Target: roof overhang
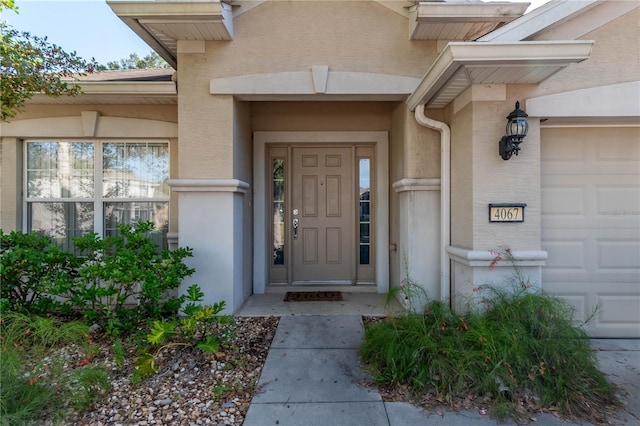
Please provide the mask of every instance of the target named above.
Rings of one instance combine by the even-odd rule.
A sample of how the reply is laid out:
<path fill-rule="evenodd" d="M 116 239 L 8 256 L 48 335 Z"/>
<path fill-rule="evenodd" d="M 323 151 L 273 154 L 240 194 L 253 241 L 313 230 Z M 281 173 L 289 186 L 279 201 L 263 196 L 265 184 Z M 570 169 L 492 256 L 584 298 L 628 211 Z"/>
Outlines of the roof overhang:
<path fill-rule="evenodd" d="M 27 102 L 30 104 L 82 104 L 86 105 L 93 104 L 145 104 L 158 105 L 177 104 L 177 90 L 175 82 L 115 82 L 93 81 L 84 81 L 80 82 L 70 83 L 80 85 L 82 89 L 82 94 L 75 96 L 63 96 L 53 98 L 41 93 L 35 95 Z"/>
<path fill-rule="evenodd" d="M 474 40 L 520 17 L 524 14 L 530 3 L 494 2 L 489 3 L 477 2 L 445 2 L 431 1 L 429 2 L 420 2 L 409 9 L 410 35 L 411 40 L 434 40 L 467 41 Z"/>
<path fill-rule="evenodd" d="M 423 78 L 416 89 L 405 102 L 412 111 L 419 105 L 423 104 L 431 108 L 443 108 L 470 86 L 476 84 L 538 84 L 569 65 L 586 60 L 590 55 L 594 41 L 551 41 L 545 42 L 480 43 L 476 42 L 454 42 L 447 45 Z"/>
<path fill-rule="evenodd" d="M 174 68 L 177 68 L 177 40 L 232 40 L 233 34 L 233 23 L 231 6 L 219 0 L 205 1 L 107 1 L 113 12 L 128 26 Z"/>

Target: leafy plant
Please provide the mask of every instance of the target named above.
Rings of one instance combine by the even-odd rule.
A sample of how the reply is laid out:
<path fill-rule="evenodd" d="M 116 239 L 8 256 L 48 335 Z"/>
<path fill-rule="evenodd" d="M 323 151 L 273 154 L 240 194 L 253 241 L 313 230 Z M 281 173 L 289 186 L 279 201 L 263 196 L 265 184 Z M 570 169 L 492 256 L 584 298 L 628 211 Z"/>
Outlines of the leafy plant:
<path fill-rule="evenodd" d="M 26 233 L 14 231 L 6 234 L 0 229 L 0 298 L 2 302 L 2 311 L 11 310 L 24 310 L 39 313 L 49 312 L 61 306 L 62 302 L 55 297 L 72 287 L 78 261 L 76 257 L 54 245 L 48 237 L 38 235 L 34 232 Z"/>
<path fill-rule="evenodd" d="M 190 248 L 160 251 L 149 235 L 154 229 L 153 222 L 142 222 L 134 226 L 123 224 L 119 227 L 120 235 L 101 238 L 96 234 L 89 234 L 74 240 L 76 248 L 87 254 L 78 270 L 80 285 L 74 287 L 68 296 L 89 320 L 97 322 L 106 327 L 108 333 L 115 334 L 133 330 L 139 322 L 147 318 L 159 318 L 163 315 L 174 314 L 184 299 L 176 296 L 170 296 L 169 292 L 177 288 L 184 278 L 193 274 L 194 270 L 186 266 L 182 260 L 193 255 Z"/>
<path fill-rule="evenodd" d="M 219 351 L 221 343 L 220 337 L 210 334 L 213 329 L 208 325 L 218 320 L 217 314 L 224 310 L 226 303 L 222 301 L 212 305 L 202 305 L 198 304 L 205 297 L 198 285 L 194 284 L 189 287 L 185 296 L 185 304 L 183 311 L 186 316 L 180 319 L 165 319 L 153 321 L 146 336 L 149 347 L 141 349 L 140 353 L 135 362 L 136 368 L 132 381 L 139 382 L 142 378 L 159 372 L 155 361 L 162 351 L 169 348 L 178 346 L 187 347 L 196 347 L 200 350 L 207 353 L 214 353 Z"/>

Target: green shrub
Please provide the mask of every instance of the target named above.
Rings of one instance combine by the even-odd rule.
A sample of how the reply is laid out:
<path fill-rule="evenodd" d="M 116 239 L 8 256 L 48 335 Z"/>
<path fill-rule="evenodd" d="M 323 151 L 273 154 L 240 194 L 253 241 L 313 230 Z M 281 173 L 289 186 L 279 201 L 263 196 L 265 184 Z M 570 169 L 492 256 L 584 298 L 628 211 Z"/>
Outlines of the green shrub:
<path fill-rule="evenodd" d="M 517 416 L 521 405 L 537 405 L 550 408 L 555 406 L 563 415 L 578 416 L 591 412 L 587 407 L 599 404 L 616 404 L 613 389 L 599 370 L 587 333 L 573 323 L 571 309 L 560 299 L 530 288 L 499 289 L 494 287 L 482 287 L 486 309 L 458 314 L 441 302 L 429 302 L 423 314 L 413 314 L 374 323 L 366 327 L 365 338 L 361 353 L 378 383 L 408 385 L 416 395 L 435 393 L 447 401 L 470 395 L 489 397 L 492 402 L 492 415 L 501 418 L 508 415 Z"/>
<path fill-rule="evenodd" d="M 160 251 L 149 235 L 155 227 L 151 222 L 143 222 L 134 227 L 126 224 L 120 225 L 120 235 L 101 238 L 96 234 L 89 234 L 74 240 L 76 248 L 86 254 L 78 270 L 78 285 L 71 288 L 67 295 L 74 305 L 78 307 L 89 321 L 96 322 L 104 326 L 109 333 L 116 334 L 134 329 L 139 322 L 148 318 L 159 318 L 164 315 L 176 314 L 183 298 L 169 295 L 170 290 L 177 289 L 183 279 L 195 271 L 182 263 L 185 258 L 192 256 L 192 250 L 188 248 L 179 248 L 173 251 L 165 250 Z"/>
<path fill-rule="evenodd" d="M 54 245 L 48 237 L 38 235 L 33 232 L 29 233 L 13 232 L 7 234 L 0 230 L 0 298 L 2 302 L 2 310 L 25 310 L 33 312 L 45 313 L 61 307 L 62 303 L 56 296 L 67 289 L 72 285 L 78 261 L 76 257 Z"/>

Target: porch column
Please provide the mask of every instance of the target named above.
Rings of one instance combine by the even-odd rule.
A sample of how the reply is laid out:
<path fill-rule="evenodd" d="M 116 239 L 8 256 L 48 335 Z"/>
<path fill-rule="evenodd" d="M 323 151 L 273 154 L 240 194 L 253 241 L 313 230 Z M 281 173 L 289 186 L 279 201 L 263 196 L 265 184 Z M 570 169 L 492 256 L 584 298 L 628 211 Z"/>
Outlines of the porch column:
<path fill-rule="evenodd" d="M 204 305 L 225 301 L 228 307 L 223 313 L 231 314 L 241 306 L 246 296 L 242 292 L 245 275 L 251 273 L 244 270 L 242 252 L 246 229 L 243 225 L 244 209 L 244 199 L 249 187 L 247 183 L 233 179 L 176 179 L 169 182 L 171 189 L 178 193 L 179 223 L 178 245 L 182 247 L 191 247 L 195 255 L 184 262 L 190 267 L 195 268 L 195 273 L 183 281 L 179 290 L 183 295 L 191 284 L 197 283 L 205 294 Z"/>
<path fill-rule="evenodd" d="M 464 310 L 477 301 L 478 294 L 473 290 L 481 285 L 511 286 L 516 273 L 529 285 L 539 287 L 541 283 L 541 269 L 545 262 L 546 252 L 541 249 L 540 178 L 540 149 L 539 120 L 529 118 L 529 133 L 522 144 L 520 154 L 505 162 L 498 154 L 498 142 L 505 133 L 506 117 L 513 109 L 517 99 L 524 101 L 526 97 L 512 89 L 504 87 L 500 96 L 468 102 L 454 102 L 453 115 L 451 125 L 451 246 L 447 251 L 451 257 L 452 279 L 452 306 L 459 310 Z M 525 204 L 523 222 L 497 222 L 489 220 L 489 204 Z M 494 261 L 499 254 L 502 260 Z"/>
<path fill-rule="evenodd" d="M 399 197 L 400 222 L 398 251 L 401 264 L 401 276 L 403 280 L 408 277 L 423 288 L 430 299 L 437 300 L 441 299 L 440 268 L 440 178 L 422 179 L 413 179 L 405 178 L 394 183 L 393 187 Z"/>

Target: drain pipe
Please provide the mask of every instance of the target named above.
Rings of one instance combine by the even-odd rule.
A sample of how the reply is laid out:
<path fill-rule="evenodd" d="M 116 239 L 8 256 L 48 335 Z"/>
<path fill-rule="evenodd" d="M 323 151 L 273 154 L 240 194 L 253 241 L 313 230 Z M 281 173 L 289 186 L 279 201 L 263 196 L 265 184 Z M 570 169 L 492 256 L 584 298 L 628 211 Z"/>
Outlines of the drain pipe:
<path fill-rule="evenodd" d="M 450 134 L 450 129 L 447 124 L 430 118 L 425 115 L 426 105 L 418 105 L 415 110 L 415 120 L 422 126 L 439 131 L 441 136 L 441 242 L 441 301 L 450 301 L 450 268 L 449 259 L 447 248 L 450 244 L 450 145 L 451 141 Z"/>

